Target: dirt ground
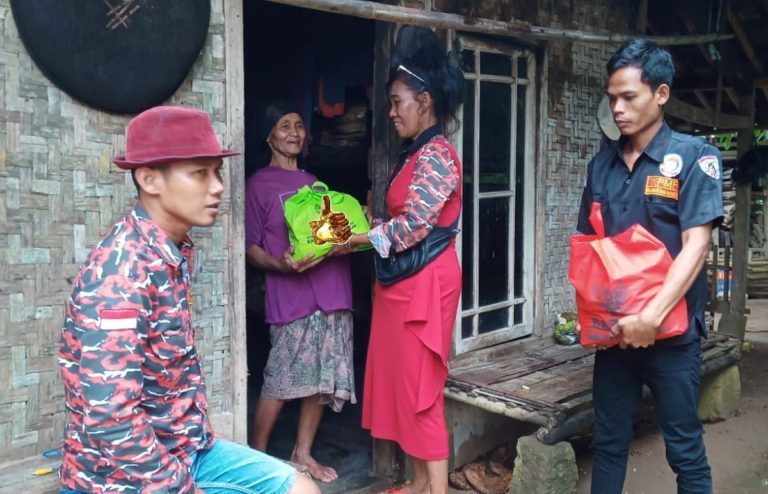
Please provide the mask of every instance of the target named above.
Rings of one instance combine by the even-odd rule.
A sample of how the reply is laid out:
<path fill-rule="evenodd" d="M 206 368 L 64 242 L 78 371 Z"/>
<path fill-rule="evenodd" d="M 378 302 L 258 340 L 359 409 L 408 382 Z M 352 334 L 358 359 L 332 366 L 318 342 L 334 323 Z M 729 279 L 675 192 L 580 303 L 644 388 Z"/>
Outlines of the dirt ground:
<path fill-rule="evenodd" d="M 705 440 L 709 461 L 713 471 L 714 489 L 715 494 L 768 494 L 768 300 L 755 300 L 749 302 L 750 313 L 746 340 L 752 342 L 752 350 L 744 353 L 740 368 L 742 391 L 741 399 L 736 416 L 722 422 L 705 424 Z M 675 476 L 667 464 L 662 436 L 651 420 L 641 419 L 635 438 L 630 447 L 630 457 L 624 490 L 625 494 L 663 494 L 676 492 Z M 578 494 L 589 493 L 590 488 L 592 459 L 587 439 L 574 441 L 579 469 Z"/>

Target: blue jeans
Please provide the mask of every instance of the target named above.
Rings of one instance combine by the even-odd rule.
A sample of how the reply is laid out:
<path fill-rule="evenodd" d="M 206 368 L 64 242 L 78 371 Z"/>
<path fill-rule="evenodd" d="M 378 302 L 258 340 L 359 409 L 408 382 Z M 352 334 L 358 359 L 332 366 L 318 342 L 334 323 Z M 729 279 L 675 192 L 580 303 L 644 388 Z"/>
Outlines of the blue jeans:
<path fill-rule="evenodd" d="M 194 459 L 191 471 L 196 486 L 209 494 L 285 494 L 291 489 L 296 477 L 296 470 L 289 465 L 266 454 L 224 439 L 217 439 L 211 449 L 198 451 Z M 61 489 L 61 494 L 88 494 L 81 491 Z"/>
<path fill-rule="evenodd" d="M 592 494 L 621 494 L 627 467 L 629 443 L 632 438 L 635 413 L 641 402 L 643 383 L 648 386 L 654 398 L 657 422 L 665 441 L 667 461 L 677 476 L 678 494 L 711 494 L 713 489 L 710 469 L 705 452 L 702 426 L 698 416 L 701 353 L 699 341 L 685 344 L 622 350 L 617 347 L 597 352 L 594 370 L 593 401 L 595 412 L 593 435 L 594 463 L 592 477 Z"/>

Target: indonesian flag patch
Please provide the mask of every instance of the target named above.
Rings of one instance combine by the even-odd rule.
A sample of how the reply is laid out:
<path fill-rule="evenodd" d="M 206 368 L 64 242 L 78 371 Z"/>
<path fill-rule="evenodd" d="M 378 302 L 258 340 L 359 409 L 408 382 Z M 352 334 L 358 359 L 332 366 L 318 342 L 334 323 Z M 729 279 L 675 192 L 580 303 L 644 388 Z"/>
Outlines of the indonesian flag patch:
<path fill-rule="evenodd" d="M 119 309 L 115 310 L 104 310 L 100 311 L 100 330 L 123 330 L 128 329 L 132 330 L 137 328 L 138 311 L 135 309 Z"/>

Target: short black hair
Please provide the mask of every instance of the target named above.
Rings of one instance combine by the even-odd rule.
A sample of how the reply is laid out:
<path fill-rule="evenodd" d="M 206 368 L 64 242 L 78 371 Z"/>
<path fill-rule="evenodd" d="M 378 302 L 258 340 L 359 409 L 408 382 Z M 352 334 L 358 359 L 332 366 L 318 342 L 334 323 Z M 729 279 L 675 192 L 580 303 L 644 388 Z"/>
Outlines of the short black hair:
<path fill-rule="evenodd" d="M 136 178 L 136 171 L 135 169 L 131 169 L 131 177 L 138 194 L 141 190 L 141 188 Z"/>
<path fill-rule="evenodd" d="M 654 93 L 661 84 L 667 84 L 671 89 L 676 70 L 670 52 L 649 39 L 636 38 L 627 42 L 611 57 L 606 66 L 609 77 L 618 70 L 628 67 L 634 67 L 642 69 L 641 81 L 649 86 Z"/>

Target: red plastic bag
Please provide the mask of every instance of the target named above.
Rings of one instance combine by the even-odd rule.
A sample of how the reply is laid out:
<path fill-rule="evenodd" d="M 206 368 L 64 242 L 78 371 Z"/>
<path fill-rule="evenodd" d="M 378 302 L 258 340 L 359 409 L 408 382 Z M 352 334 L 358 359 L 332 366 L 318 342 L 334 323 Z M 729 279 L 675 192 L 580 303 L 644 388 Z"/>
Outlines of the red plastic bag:
<path fill-rule="evenodd" d="M 579 324 L 581 325 L 580 343 L 585 346 L 611 346 L 619 343 L 620 337 L 613 336 L 609 330 L 623 317 L 640 313 L 655 296 L 662 286 L 673 261 L 664 244 L 639 224 L 635 224 L 627 230 L 612 237 L 605 237 L 599 203 L 593 203 L 589 220 L 598 235 L 575 235 L 571 237 L 569 280 L 575 289 Z M 665 319 L 657 333 L 656 339 L 663 339 L 681 335 L 688 329 L 687 305 L 683 297 Z"/>

